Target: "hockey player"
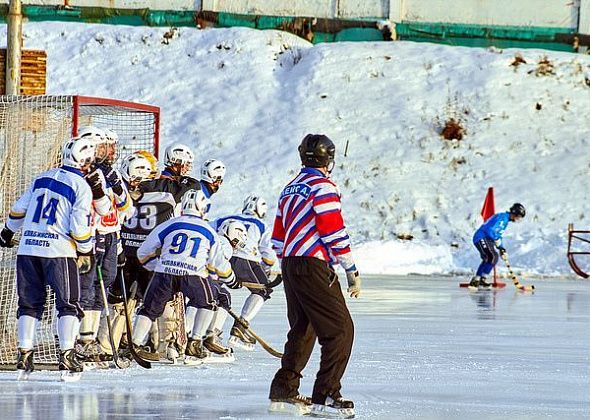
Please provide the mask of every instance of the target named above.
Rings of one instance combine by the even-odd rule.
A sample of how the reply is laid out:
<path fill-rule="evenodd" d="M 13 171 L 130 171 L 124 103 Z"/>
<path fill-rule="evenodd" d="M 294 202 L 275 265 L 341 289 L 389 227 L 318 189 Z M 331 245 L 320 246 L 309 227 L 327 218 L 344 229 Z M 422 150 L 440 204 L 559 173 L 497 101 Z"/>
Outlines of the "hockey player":
<path fill-rule="evenodd" d="M 0 247 L 12 247 L 13 233 L 22 228 L 23 235 L 18 248 L 16 267 L 17 272 L 18 310 L 18 356 L 17 367 L 20 379 L 25 379 L 34 369 L 34 342 L 36 327 L 43 314 L 46 297 L 46 285 L 50 286 L 55 293 L 58 316 L 57 327 L 60 348 L 59 369 L 62 373 L 62 380 L 78 379 L 83 367 L 75 358 L 74 345 L 79 326 L 79 318 L 84 315 L 79 304 L 80 290 L 78 273 L 90 270 L 92 253 L 91 230 L 89 222 L 92 192 L 84 177 L 94 160 L 95 146 L 92 140 L 83 138 L 66 142 L 63 148 L 62 166 L 43 173 L 37 177 L 29 188 L 13 206 L 5 226 L 0 235 Z"/>
<path fill-rule="evenodd" d="M 482 225 L 478 228 L 473 237 L 473 241 L 474 245 L 480 254 L 482 261 L 477 270 L 476 274 L 471 280 L 469 287 L 473 289 L 483 288 L 488 289 L 492 286 L 486 279 L 498 261 L 498 251 L 500 256 L 504 255 L 506 251 L 503 245 L 502 238 L 504 232 L 507 227 L 509 222 L 519 222 L 525 217 L 526 213 L 525 207 L 519 203 L 514 203 L 507 212 L 498 213 L 491 217 Z"/>
<path fill-rule="evenodd" d="M 282 272 L 287 305 L 287 313 L 290 326 L 280 368 L 272 382 L 269 396 L 271 400 L 270 411 L 297 411 L 301 413 L 311 413 L 319 416 L 334 415 L 346 417 L 354 416 L 354 403 L 341 397 L 341 380 L 351 353 L 354 332 L 352 320 L 332 265 L 339 263 L 345 269 L 350 297 L 358 297 L 361 289 L 361 280 L 353 260 L 349 238 L 342 218 L 339 190 L 329 177 L 334 164 L 335 145 L 326 135 L 308 134 L 299 147 L 299 153 L 303 167 L 300 173 L 281 191 L 272 236 L 273 246 L 282 262 Z M 306 365 L 312 352 L 316 336 L 321 346 L 320 367 L 316 377 L 311 400 L 299 394 L 298 389 L 302 371 Z"/>
<path fill-rule="evenodd" d="M 137 210 L 136 215 L 125 224 L 122 229 L 122 237 L 133 238 L 133 241 L 124 240 L 124 248 L 128 260 L 125 266 L 125 277 L 128 287 L 136 280 L 138 285 L 136 296 L 140 301 L 143 297 L 147 285 L 151 278 L 154 264 L 152 263 L 145 267 L 137 261 L 137 249 L 153 229 L 179 213 L 178 207 L 185 192 L 192 189 L 197 190 L 201 189 L 199 181 L 189 176 L 195 156 L 188 146 L 181 144 L 173 144 L 166 148 L 164 159 L 165 168 L 159 178 L 141 182 L 135 192 L 134 204 Z M 178 335 L 174 328 L 181 323 L 173 312 L 172 302 L 166 307 L 165 316 L 158 321 L 159 326 L 152 335 L 153 353 L 152 358 L 157 359 L 158 346 L 162 352 L 164 345 L 169 346 L 174 339 L 174 334 Z M 176 301 L 177 307 L 181 303 Z"/>
<path fill-rule="evenodd" d="M 192 171 L 192 166 L 194 159 L 194 155 L 191 149 L 187 146 L 183 144 L 177 143 L 166 148 L 165 155 L 165 163 L 166 167 L 162 173 L 162 178 L 170 178 L 180 180 L 181 177 L 186 176 Z"/>
<path fill-rule="evenodd" d="M 263 220 L 266 215 L 268 207 L 266 202 L 262 197 L 255 195 L 250 195 L 244 200 L 242 214 L 223 217 L 216 221 L 217 227 L 228 220 L 236 220 L 241 222 L 246 226 L 248 238 L 245 246 L 235 248 L 231 262 L 232 268 L 240 282 L 250 282 L 264 285 L 269 283 L 268 275 L 270 268 L 275 263 L 276 257 L 270 241 L 270 232 Z M 251 293 L 244 302 L 241 313 L 241 317 L 247 324 L 251 322 L 263 306 L 264 302 L 269 299 L 272 289 L 258 289 L 250 288 Z M 254 350 L 255 339 L 246 333 L 242 324 L 236 320 L 230 332 L 229 344 L 239 346 L 247 350 Z"/>
<path fill-rule="evenodd" d="M 209 159 L 202 164 L 201 173 L 200 187 L 207 199 L 210 199 L 212 195 L 216 193 L 223 182 L 226 171 L 225 165 L 221 161 L 214 159 Z M 195 318 L 197 308 L 196 304 L 189 299 L 186 308 L 186 321 L 187 331 L 192 330 L 192 322 Z M 210 203 L 205 213 L 210 213 Z"/>
<path fill-rule="evenodd" d="M 110 359 L 107 355 L 112 353 L 109 340 L 106 317 L 100 325 L 102 311 L 104 307 L 100 283 L 97 279 L 98 270 L 103 279 L 103 284 L 106 290 L 112 285 L 116 277 L 117 267 L 124 265 L 124 256 L 119 241 L 119 236 L 122 222 L 131 217 L 135 210 L 131 204 L 131 198 L 119 172 L 113 165 L 117 157 L 118 141 L 118 135 L 110 129 L 103 129 L 104 134 L 96 149 L 96 165 L 101 174 L 104 181 L 102 187 L 111 203 L 111 208 L 107 214 L 98 214 L 95 218 L 95 266 L 89 276 L 83 277 L 83 293 L 82 306 L 86 314 L 80 326 L 80 340 L 89 359 L 96 360 Z M 97 341 L 100 346 L 96 350 L 92 349 Z"/>
<path fill-rule="evenodd" d="M 145 289 L 153 273 L 144 269 L 142 265 L 138 263 L 136 253 L 139 246 L 145 238 L 129 232 L 129 226 L 134 227 L 138 222 L 137 214 L 135 215 L 121 227 L 121 241 L 126 263 L 123 267 L 118 267 L 117 274 L 118 279 L 114 281 L 109 290 L 108 300 L 112 321 L 111 331 L 115 348 L 118 348 L 125 328 L 125 317 L 123 299 L 120 280 L 120 271 L 123 270 L 127 289 L 136 281 L 141 291 Z M 143 181 L 154 179 L 158 175 L 157 160 L 149 151 L 139 151 L 129 155 L 123 159 L 121 167 L 121 176 L 132 198 L 138 190 L 139 184 Z M 110 345 L 107 329 L 101 328 L 98 337 L 102 348 L 108 355 L 112 352 Z M 129 310 L 133 311 L 137 300 L 135 296 L 128 304 Z M 146 211 L 136 205 L 137 211 Z"/>
<path fill-rule="evenodd" d="M 231 294 L 227 285 L 218 281 L 216 276 L 210 275 L 213 285 L 217 290 L 218 294 L 217 301 L 217 307 L 213 318 L 207 330 L 205 339 L 203 343 L 206 349 L 217 354 L 226 354 L 230 352 L 230 348 L 223 345 L 221 340 L 221 336 L 223 331 L 223 326 L 228 315 L 228 310 L 231 309 Z M 248 239 L 246 226 L 241 222 L 237 220 L 228 219 L 221 224 L 217 230 L 220 237 L 225 258 L 230 261 L 233 255 L 235 249 L 239 249 L 245 247 Z M 192 331 L 194 319 L 190 320 L 187 316 L 187 331 Z M 241 287 L 240 281 L 236 277 L 236 282 L 231 285 L 234 290 Z"/>
<path fill-rule="evenodd" d="M 182 215 L 165 222 L 152 231 L 138 250 L 137 254 L 141 263 L 145 264 L 152 260 L 156 260 L 155 273 L 146 293 L 143 305 L 138 314 L 132 341 L 136 345 L 144 344 L 153 321 L 162 314 L 167 303 L 178 290 L 197 303 L 198 309 L 191 337 L 186 349 L 186 355 L 202 359 L 207 356 L 202 341 L 213 316 L 216 296 L 208 278 L 210 272 L 216 274 L 220 281 L 233 285 L 235 278 L 229 263 L 225 258 L 218 235 L 204 219 L 209 202 L 202 191 L 190 190 L 182 197 L 181 207 Z M 145 355 L 139 350 L 140 357 Z"/>
<path fill-rule="evenodd" d="M 203 163 L 201 170 L 201 177 L 200 181 L 201 187 L 206 197 L 210 199 L 212 195 L 218 191 L 224 179 L 226 171 L 226 167 L 221 161 L 214 159 L 209 159 Z"/>

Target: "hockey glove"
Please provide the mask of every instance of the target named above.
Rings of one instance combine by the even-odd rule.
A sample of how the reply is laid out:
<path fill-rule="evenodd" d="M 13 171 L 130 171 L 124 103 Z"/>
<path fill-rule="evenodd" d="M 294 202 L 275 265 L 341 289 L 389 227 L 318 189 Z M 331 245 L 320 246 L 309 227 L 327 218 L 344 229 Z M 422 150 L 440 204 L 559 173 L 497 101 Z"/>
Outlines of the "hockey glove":
<path fill-rule="evenodd" d="M 105 196 L 105 193 L 102 187 L 102 181 L 99 169 L 95 169 L 91 172 L 85 176 L 86 181 L 91 188 L 93 200 L 98 200 Z"/>
<path fill-rule="evenodd" d="M 117 267 L 120 268 L 125 266 L 126 261 L 126 257 L 124 253 L 122 252 L 118 254 L 117 259 Z"/>
<path fill-rule="evenodd" d="M 11 230 L 6 227 L 4 227 L 0 233 L 0 247 L 7 248 L 11 248 L 15 245 L 12 241 L 14 234 Z"/>
<path fill-rule="evenodd" d="M 360 294 L 361 290 L 361 279 L 358 271 L 354 265 L 352 270 L 346 272 L 348 287 L 347 292 L 350 293 L 350 297 L 358 298 Z"/>
<path fill-rule="evenodd" d="M 119 174 L 116 169 L 111 166 L 101 165 L 101 169 L 108 184 L 112 189 L 115 194 L 119 196 L 123 194 L 122 180 Z"/>
<path fill-rule="evenodd" d="M 226 286 L 230 288 L 231 289 L 238 289 L 242 287 L 242 285 L 241 283 L 233 273 L 232 272 L 232 276 L 225 281 Z"/>
<path fill-rule="evenodd" d="M 78 268 L 79 270 L 79 274 L 86 274 L 90 272 L 92 268 L 93 259 L 93 255 L 90 253 L 88 254 L 78 254 L 77 261 Z"/>

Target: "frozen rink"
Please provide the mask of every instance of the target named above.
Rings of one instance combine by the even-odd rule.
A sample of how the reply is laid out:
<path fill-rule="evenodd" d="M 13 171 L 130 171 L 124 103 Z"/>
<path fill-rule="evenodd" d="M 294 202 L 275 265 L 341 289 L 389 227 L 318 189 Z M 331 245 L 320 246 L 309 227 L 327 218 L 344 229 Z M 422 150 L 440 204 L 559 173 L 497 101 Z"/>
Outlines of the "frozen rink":
<path fill-rule="evenodd" d="M 530 418 L 551 417 L 560 419 L 590 417 L 589 369 L 590 335 L 588 326 L 590 314 L 589 284 L 583 281 L 549 279 L 533 281 L 538 289 L 533 295 L 517 292 L 511 283 L 502 290 L 472 293 L 458 287 L 459 277 L 365 277 L 362 299 L 348 302 L 356 325 L 355 344 L 351 361 L 343 381 L 343 395 L 356 401 L 357 418 L 399 419 L 404 418 Z M 273 417 L 266 413 L 268 386 L 280 362 L 259 348 L 253 353 L 238 352 L 235 364 L 200 367 L 157 366 L 150 371 L 135 366 L 125 371 L 87 371 L 80 382 L 68 384 L 57 382 L 57 372 L 35 372 L 28 383 L 17 383 L 15 372 L 0 372 L 0 403 L 3 419 L 186 418 L 256 419 Z M 275 347 L 281 349 L 287 329 L 283 291 L 281 286 L 253 324 L 255 331 Z M 302 380 L 302 393 L 310 393 L 318 361 L 317 348 Z M 237 291 L 234 306 L 237 312 L 246 291 Z"/>

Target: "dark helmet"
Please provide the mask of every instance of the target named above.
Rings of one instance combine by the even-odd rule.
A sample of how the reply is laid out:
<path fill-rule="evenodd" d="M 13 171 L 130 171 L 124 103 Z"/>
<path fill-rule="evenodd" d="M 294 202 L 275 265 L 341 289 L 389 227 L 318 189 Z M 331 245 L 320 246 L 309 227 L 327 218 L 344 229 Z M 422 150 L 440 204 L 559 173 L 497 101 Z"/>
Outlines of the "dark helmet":
<path fill-rule="evenodd" d="M 317 168 L 328 167 L 334 162 L 335 150 L 335 145 L 328 137 L 322 134 L 309 134 L 304 137 L 301 144 L 298 148 L 302 164 L 304 166 Z"/>
<path fill-rule="evenodd" d="M 524 218 L 526 214 L 526 212 L 525 208 L 522 204 L 518 203 L 514 203 L 510 208 L 509 213 L 510 211 L 510 214 Z"/>

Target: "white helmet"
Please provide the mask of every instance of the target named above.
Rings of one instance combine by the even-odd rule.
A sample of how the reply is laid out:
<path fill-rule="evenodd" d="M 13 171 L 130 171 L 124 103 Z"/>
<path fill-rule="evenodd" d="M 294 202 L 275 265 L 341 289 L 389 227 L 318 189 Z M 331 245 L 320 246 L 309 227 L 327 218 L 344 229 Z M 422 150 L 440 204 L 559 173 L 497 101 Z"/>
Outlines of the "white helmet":
<path fill-rule="evenodd" d="M 123 161 L 121 167 L 122 177 L 128 182 L 140 182 L 147 179 L 150 179 L 152 175 L 152 166 L 149 160 L 143 155 L 138 153 L 134 153 L 127 156 Z"/>
<path fill-rule="evenodd" d="M 97 127 L 91 126 L 87 126 L 79 129 L 77 135 L 74 139 L 79 139 L 84 138 L 88 139 L 94 142 L 95 146 L 97 146 L 107 141 L 107 135 L 103 129 Z"/>
<path fill-rule="evenodd" d="M 165 153 L 165 166 L 172 166 L 176 164 L 191 165 L 194 160 L 194 155 L 190 148 L 186 145 L 177 143 L 170 146 L 166 148 Z"/>
<path fill-rule="evenodd" d="M 119 142 L 119 138 L 118 134 L 114 131 L 108 128 L 104 128 L 103 130 L 105 134 L 106 142 L 109 144 L 118 144 Z"/>
<path fill-rule="evenodd" d="M 84 169 L 93 162 L 94 162 L 96 145 L 92 139 L 87 137 L 81 138 L 73 138 L 69 140 L 64 144 L 62 154 L 62 165 L 80 169 Z"/>
<path fill-rule="evenodd" d="M 220 233 L 226 237 L 234 249 L 235 248 L 244 248 L 248 239 L 247 230 L 246 226 L 241 222 L 237 220 L 233 219 L 228 219 L 223 222 L 219 228 Z"/>
<path fill-rule="evenodd" d="M 262 197 L 252 194 L 246 197 L 243 204 L 242 214 L 256 215 L 258 218 L 263 219 L 267 213 L 268 207 L 267 203 Z"/>
<path fill-rule="evenodd" d="M 201 169 L 201 180 L 211 184 L 215 184 L 220 185 L 223 181 L 226 172 L 226 168 L 224 164 L 220 161 L 215 159 L 211 159 L 204 162 Z"/>
<path fill-rule="evenodd" d="M 192 215 L 204 218 L 207 214 L 210 205 L 210 201 L 201 190 L 197 190 L 191 189 L 186 192 L 183 196 L 181 202 L 181 209 L 183 215 Z"/>

